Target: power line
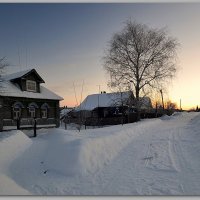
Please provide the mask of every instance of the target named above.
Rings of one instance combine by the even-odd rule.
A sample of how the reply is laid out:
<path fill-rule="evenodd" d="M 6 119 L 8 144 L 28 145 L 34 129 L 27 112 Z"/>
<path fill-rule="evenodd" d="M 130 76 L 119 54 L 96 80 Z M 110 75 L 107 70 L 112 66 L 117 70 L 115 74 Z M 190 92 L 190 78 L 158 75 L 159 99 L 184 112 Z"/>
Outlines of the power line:
<path fill-rule="evenodd" d="M 82 101 L 82 95 L 83 91 L 84 79 L 82 85 L 82 86 L 81 94 L 80 105 Z"/>
<path fill-rule="evenodd" d="M 98 108 L 99 106 L 99 100 L 100 88 L 101 85 L 97 85 L 99 88 L 98 101 Z"/>
<path fill-rule="evenodd" d="M 27 67 L 27 47 L 26 49 L 26 69 Z"/>
<path fill-rule="evenodd" d="M 19 61 L 18 59 L 19 63 L 20 70 L 21 72 L 21 63 L 20 54 L 19 45 L 18 47 L 18 57 Z"/>
<path fill-rule="evenodd" d="M 75 92 L 76 105 L 78 105 L 77 97 L 76 94 L 74 82 L 73 82 L 74 94 Z"/>

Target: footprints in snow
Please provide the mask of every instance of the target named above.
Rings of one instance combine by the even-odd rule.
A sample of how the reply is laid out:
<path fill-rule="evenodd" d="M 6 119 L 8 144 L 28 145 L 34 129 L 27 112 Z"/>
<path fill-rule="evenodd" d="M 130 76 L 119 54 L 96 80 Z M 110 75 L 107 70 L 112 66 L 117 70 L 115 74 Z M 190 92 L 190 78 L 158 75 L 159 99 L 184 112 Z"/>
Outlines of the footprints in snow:
<path fill-rule="evenodd" d="M 144 162 L 144 167 L 152 169 L 165 171 L 168 172 L 175 172 L 177 171 L 175 166 L 174 165 L 174 161 L 173 156 L 171 152 L 171 144 L 169 140 L 167 141 L 160 141 L 158 140 L 153 143 L 149 144 L 147 149 L 145 157 L 142 159 Z"/>
<path fill-rule="evenodd" d="M 46 169 L 48 170 L 44 170 L 43 173 L 45 174 L 50 170 Z M 44 164 L 44 162 L 42 161 L 39 163 Z"/>

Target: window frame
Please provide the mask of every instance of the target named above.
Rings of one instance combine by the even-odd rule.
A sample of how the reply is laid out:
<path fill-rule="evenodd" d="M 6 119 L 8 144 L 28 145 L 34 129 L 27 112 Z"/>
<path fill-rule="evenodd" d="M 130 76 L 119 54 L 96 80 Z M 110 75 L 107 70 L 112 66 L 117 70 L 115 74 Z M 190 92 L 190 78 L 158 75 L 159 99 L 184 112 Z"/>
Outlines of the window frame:
<path fill-rule="evenodd" d="M 21 108 L 19 107 L 13 107 L 13 119 L 19 119 L 21 116 Z M 16 109 L 17 109 L 17 110 L 16 111 Z"/>
<path fill-rule="evenodd" d="M 35 107 L 29 107 L 29 111 L 31 118 L 35 118 L 36 115 L 36 111 Z"/>
<path fill-rule="evenodd" d="M 47 108 L 42 108 L 41 110 L 42 118 L 45 119 L 47 118 Z M 45 113 L 45 114 L 44 115 L 44 113 Z"/>
<path fill-rule="evenodd" d="M 37 92 L 37 86 L 36 81 L 28 80 L 26 80 L 26 90 L 32 92 Z M 31 85 L 31 88 L 33 85 L 34 89 L 27 87 L 29 86 Z"/>

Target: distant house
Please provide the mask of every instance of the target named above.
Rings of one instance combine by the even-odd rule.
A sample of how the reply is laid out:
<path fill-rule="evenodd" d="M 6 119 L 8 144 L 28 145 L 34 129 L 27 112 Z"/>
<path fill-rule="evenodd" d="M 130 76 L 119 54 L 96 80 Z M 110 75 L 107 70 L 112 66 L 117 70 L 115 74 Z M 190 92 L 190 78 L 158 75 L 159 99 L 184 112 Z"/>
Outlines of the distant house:
<path fill-rule="evenodd" d="M 65 108 L 61 108 L 60 113 L 60 120 L 62 120 L 66 118 L 66 116 L 67 118 L 69 114 L 72 110 L 73 111 L 74 108 L 63 107 Z"/>
<path fill-rule="evenodd" d="M 117 111 L 121 111 L 122 107 L 125 108 L 129 107 L 130 108 L 136 109 L 136 105 L 135 98 L 132 92 L 130 91 L 125 91 L 127 92 L 123 92 L 105 93 L 88 95 L 82 103 L 75 109 L 76 111 L 85 110 L 90 111 L 94 110 L 98 108 L 105 108 L 102 110 L 106 111 L 108 109 L 115 109 Z M 140 100 L 140 105 L 142 110 L 145 110 L 153 108 L 152 107 L 151 99 L 148 97 L 141 97 Z M 106 112 L 104 112 L 104 116 L 106 116 Z"/>
<path fill-rule="evenodd" d="M 141 110 L 148 110 L 153 108 L 151 100 L 149 97 L 140 97 L 140 106 Z"/>
<path fill-rule="evenodd" d="M 0 131 L 10 129 L 15 129 L 16 127 L 17 119 L 20 119 L 20 123 L 21 127 L 31 127 L 33 124 L 33 119 L 36 119 L 38 127 L 59 127 L 59 119 L 60 115 L 59 110 L 59 101 L 64 99 L 40 84 L 45 83 L 45 82 L 37 72 L 35 69 L 28 69 L 30 70 L 21 71 L 17 73 L 10 74 L 3 76 L 3 80 L 1 84 L 0 91 Z"/>
<path fill-rule="evenodd" d="M 123 120 L 124 123 L 132 122 L 136 120 L 136 113 L 135 98 L 132 91 L 128 91 L 124 92 L 120 92 L 108 93 L 103 92 L 99 94 L 96 94 L 88 95 L 81 104 L 72 111 L 70 112 L 71 122 L 78 123 L 83 122 L 81 123 L 92 124 L 94 125 L 100 123 L 105 125 L 106 124 L 119 124 Z M 141 103 L 141 107 L 144 112 L 152 108 L 151 102 L 150 98 L 146 97 L 142 97 L 140 103 Z"/>
<path fill-rule="evenodd" d="M 127 92 L 123 92 L 105 93 L 88 95 L 85 99 L 85 100 L 74 110 L 78 112 L 80 111 L 84 112 L 85 116 L 88 117 L 104 117 L 120 115 L 127 108 L 133 106 L 134 101 L 134 97 L 132 92 L 128 91 Z"/>

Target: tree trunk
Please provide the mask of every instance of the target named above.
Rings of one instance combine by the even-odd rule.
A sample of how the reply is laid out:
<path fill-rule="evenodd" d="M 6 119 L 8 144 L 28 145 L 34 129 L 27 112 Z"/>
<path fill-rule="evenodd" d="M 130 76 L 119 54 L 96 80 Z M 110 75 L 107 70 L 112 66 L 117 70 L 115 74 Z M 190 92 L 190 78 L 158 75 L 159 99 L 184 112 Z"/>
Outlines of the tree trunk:
<path fill-rule="evenodd" d="M 136 113 L 136 120 L 139 121 L 140 121 L 141 117 L 140 115 L 141 115 L 140 103 L 139 94 L 139 87 L 136 87 L 136 110 L 137 108 Z"/>

